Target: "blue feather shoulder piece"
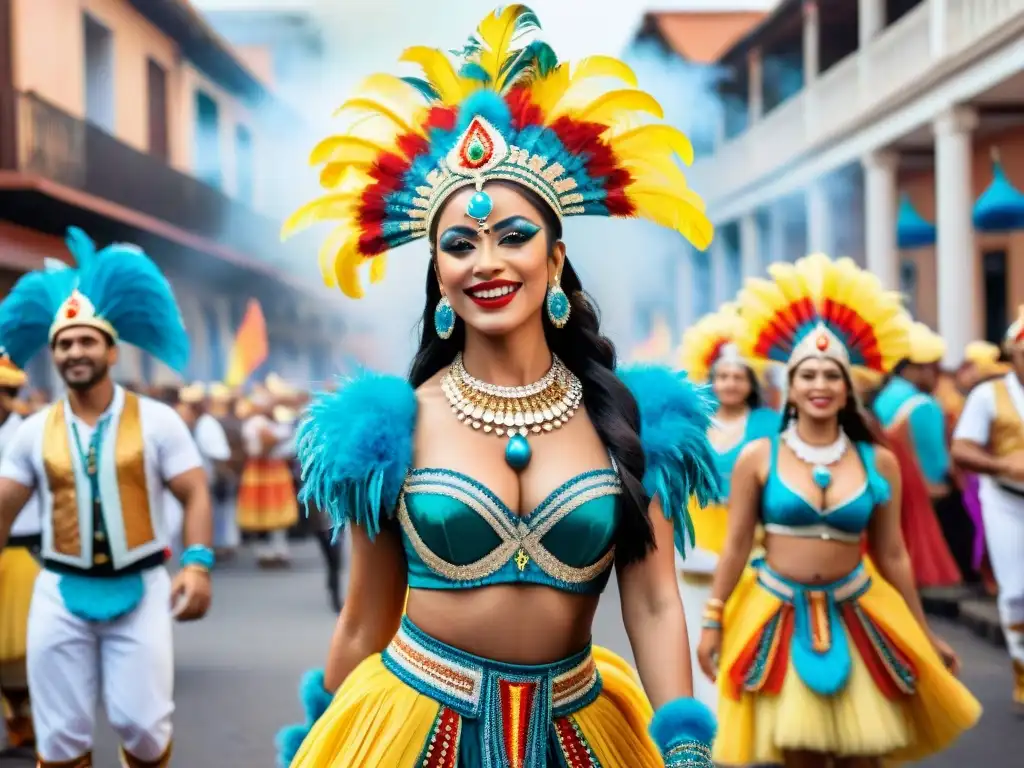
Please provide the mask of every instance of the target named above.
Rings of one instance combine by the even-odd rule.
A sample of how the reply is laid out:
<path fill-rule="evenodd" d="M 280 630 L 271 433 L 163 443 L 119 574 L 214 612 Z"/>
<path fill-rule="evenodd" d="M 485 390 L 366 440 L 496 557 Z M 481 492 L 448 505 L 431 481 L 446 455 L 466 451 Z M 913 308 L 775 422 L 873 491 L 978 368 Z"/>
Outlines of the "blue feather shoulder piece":
<path fill-rule="evenodd" d="M 298 457 L 302 467 L 303 486 L 300 499 L 329 515 L 336 530 L 350 523 L 363 527 L 372 540 L 379 533 L 382 515 L 393 515 L 397 500 L 413 458 L 413 437 L 417 414 L 416 393 L 405 379 L 395 376 L 365 372 L 339 382 L 338 391 L 318 394 L 309 407 L 298 433 Z"/>
<path fill-rule="evenodd" d="M 640 414 L 640 437 L 646 460 L 646 469 L 643 482 L 648 495 L 659 497 L 666 517 L 674 521 L 676 547 L 682 556 L 694 541 L 694 528 L 688 512 L 689 499 L 693 496 L 702 507 L 718 498 L 718 484 L 712 449 L 707 438 L 707 431 L 711 423 L 712 403 L 704 388 L 693 385 L 684 375 L 662 366 L 638 365 L 619 370 L 619 375 L 636 399 Z"/>

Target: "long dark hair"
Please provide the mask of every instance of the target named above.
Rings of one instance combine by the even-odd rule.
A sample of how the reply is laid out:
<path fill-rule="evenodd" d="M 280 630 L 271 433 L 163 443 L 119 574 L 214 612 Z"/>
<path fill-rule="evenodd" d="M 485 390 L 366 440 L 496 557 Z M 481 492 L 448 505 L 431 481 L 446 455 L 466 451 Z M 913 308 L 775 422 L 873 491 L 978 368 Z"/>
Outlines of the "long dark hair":
<path fill-rule="evenodd" d="M 868 416 L 864 413 L 856 395 L 850 375 L 844 367 L 839 366 L 848 394 L 847 401 L 838 414 L 838 422 L 848 438 L 855 443 L 861 443 L 880 444 L 879 434 L 869 426 Z M 797 416 L 796 406 L 787 400 L 780 429 L 784 431 Z M 799 366 L 795 366 L 788 372 L 788 384 L 791 388 L 796 370 Z"/>
<path fill-rule="evenodd" d="M 613 343 L 601 334 L 597 306 L 584 291 L 577 273 L 566 259 L 561 273 L 561 286 L 570 300 L 571 314 L 568 325 L 557 330 L 543 313 L 544 332 L 548 346 L 582 382 L 585 407 L 600 439 L 616 463 L 621 480 L 620 519 L 616 534 L 616 556 L 621 565 L 643 559 L 655 544 L 648 514 L 649 497 L 642 484 L 645 467 L 645 459 L 639 435 L 639 411 L 635 399 L 616 373 L 616 352 Z M 410 369 L 409 380 L 413 387 L 418 387 L 452 362 L 455 356 L 465 345 L 465 324 L 458 317 L 451 338 L 444 340 L 437 336 L 434 327 L 434 312 L 441 295 L 433 261 L 437 217 L 429 235 L 432 259 L 427 271 L 420 343 Z M 561 238 L 561 225 L 549 206 L 533 192 L 517 185 L 511 186 L 541 212 L 550 248 Z"/>

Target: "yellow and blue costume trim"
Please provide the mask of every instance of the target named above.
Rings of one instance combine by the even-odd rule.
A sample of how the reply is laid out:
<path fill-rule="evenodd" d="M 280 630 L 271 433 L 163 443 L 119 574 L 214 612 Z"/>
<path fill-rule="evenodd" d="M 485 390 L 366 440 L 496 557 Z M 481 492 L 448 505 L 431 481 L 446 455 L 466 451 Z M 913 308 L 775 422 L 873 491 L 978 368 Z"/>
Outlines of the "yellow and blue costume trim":
<path fill-rule="evenodd" d="M 981 707 L 962 684 L 948 672 L 898 592 L 864 564 L 834 583 L 810 586 L 785 578 L 760 559 L 743 575 L 726 608 L 720 668 L 719 733 L 714 749 L 715 762 L 729 766 L 782 762 L 785 752 L 802 750 L 844 756 L 874 756 L 900 761 L 917 761 L 946 748 L 979 718 Z"/>
<path fill-rule="evenodd" d="M 540 23 L 528 7 L 516 3 L 486 16 L 463 48 L 451 54 L 419 45 L 405 51 L 401 60 L 421 66 L 424 77 L 370 76 L 337 113 L 347 121 L 340 134 L 325 139 L 312 152 L 311 163 L 324 166 L 319 179 L 328 193 L 297 211 L 284 225 L 285 235 L 323 219 L 338 222 L 319 255 L 326 282 L 356 299 L 364 295 L 358 272 L 369 263 L 371 282 L 382 278 L 387 251 L 428 235 L 434 218 L 450 195 L 470 185 L 479 191 L 469 202 L 467 214 L 483 222 L 491 210 L 491 200 L 482 187 L 489 181 L 509 181 L 536 192 L 558 217 L 586 215 L 646 218 L 681 233 L 700 249 L 709 246 L 713 230 L 700 198 L 689 189 L 679 163 L 692 163 L 693 149 L 685 135 L 660 121 L 664 113 L 655 99 L 637 88 L 636 76 L 624 62 L 605 56 L 588 57 L 570 68 L 539 36 Z"/>

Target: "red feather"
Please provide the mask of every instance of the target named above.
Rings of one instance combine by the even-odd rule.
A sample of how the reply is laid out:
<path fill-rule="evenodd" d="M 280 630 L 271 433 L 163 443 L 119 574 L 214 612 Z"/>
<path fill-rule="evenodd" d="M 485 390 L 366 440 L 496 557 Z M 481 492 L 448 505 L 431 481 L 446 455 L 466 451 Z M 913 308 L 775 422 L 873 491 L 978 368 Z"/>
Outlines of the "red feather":
<path fill-rule="evenodd" d="M 540 109 L 531 99 L 529 91 L 522 87 L 515 87 L 504 97 L 510 111 L 512 126 L 517 132 L 530 125 L 541 125 L 543 121 L 543 115 Z"/>
<path fill-rule="evenodd" d="M 454 130 L 457 119 L 457 112 L 453 108 L 436 106 L 431 108 L 424 123 L 424 127 L 428 129 L 439 129 L 445 131 L 450 131 Z"/>
<path fill-rule="evenodd" d="M 367 257 L 371 257 L 386 252 L 389 248 L 388 244 L 382 234 L 382 227 L 378 224 L 372 224 L 361 235 L 358 242 L 358 249 L 361 254 Z"/>

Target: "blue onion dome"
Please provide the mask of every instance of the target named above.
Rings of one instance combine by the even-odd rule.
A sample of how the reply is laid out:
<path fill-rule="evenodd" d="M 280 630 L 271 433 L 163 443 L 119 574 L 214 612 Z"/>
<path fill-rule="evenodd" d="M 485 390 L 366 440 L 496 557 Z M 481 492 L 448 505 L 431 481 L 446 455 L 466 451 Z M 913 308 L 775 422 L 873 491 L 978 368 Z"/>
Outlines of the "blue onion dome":
<path fill-rule="evenodd" d="M 978 198 L 973 209 L 972 216 L 974 227 L 981 232 L 1005 232 L 1024 228 L 1024 195 L 1013 186 L 1005 174 L 997 149 L 993 149 L 993 179 L 989 186 Z"/>
<path fill-rule="evenodd" d="M 914 206 L 908 194 L 904 193 L 901 198 L 896 224 L 897 244 L 900 249 L 915 249 L 934 245 L 936 241 L 936 226 L 924 219 Z"/>

